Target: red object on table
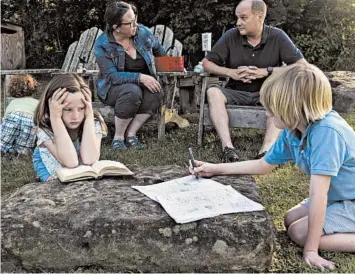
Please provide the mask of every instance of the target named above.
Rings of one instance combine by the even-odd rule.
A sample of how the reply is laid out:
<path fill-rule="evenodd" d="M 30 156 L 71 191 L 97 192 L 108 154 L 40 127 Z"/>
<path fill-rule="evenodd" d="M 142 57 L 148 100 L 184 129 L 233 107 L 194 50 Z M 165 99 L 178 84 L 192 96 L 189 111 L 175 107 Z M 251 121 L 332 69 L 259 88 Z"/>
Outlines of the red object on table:
<path fill-rule="evenodd" d="M 183 72 L 184 70 L 184 57 L 182 56 L 172 57 L 174 56 L 165 56 L 161 57 L 155 57 L 155 63 L 157 72 Z"/>

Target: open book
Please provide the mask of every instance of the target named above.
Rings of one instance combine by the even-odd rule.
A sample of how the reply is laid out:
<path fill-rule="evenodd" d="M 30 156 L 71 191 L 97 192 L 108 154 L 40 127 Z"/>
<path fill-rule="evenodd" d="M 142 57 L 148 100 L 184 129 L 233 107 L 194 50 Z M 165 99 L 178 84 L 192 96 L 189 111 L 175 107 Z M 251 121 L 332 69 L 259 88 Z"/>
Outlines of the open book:
<path fill-rule="evenodd" d="M 103 176 L 114 176 L 133 175 L 133 172 L 128 169 L 125 165 L 119 162 L 115 161 L 105 160 L 95 162 L 92 166 L 82 165 L 75 168 L 69 169 L 71 168 L 60 168 L 56 170 L 57 175 L 61 182 L 68 182 L 88 179 L 99 178 Z"/>

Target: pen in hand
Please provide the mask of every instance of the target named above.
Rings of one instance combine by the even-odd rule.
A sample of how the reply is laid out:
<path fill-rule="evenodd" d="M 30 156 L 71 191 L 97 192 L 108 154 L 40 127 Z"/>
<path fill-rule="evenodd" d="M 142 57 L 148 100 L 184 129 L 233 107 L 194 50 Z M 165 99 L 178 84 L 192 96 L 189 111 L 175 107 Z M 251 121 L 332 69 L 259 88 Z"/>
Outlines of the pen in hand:
<path fill-rule="evenodd" d="M 194 155 L 193 157 L 192 149 L 190 148 L 188 148 L 190 160 L 191 161 L 192 169 L 194 169 L 196 167 L 195 162 Z M 198 177 L 195 173 L 195 177 L 197 178 Z"/>

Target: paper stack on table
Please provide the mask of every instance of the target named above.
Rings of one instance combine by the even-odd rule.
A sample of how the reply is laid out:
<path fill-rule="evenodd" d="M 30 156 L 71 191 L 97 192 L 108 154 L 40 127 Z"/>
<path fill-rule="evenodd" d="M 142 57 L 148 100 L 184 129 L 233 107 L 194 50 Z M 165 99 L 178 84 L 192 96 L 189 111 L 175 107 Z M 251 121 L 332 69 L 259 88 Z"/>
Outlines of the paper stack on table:
<path fill-rule="evenodd" d="M 159 202 L 168 214 L 178 223 L 185 223 L 195 221 L 206 218 L 213 217 L 223 214 L 242 212 L 259 211 L 265 209 L 262 205 L 253 201 L 239 193 L 231 185 L 226 186 L 210 179 L 201 178 L 197 179 L 192 175 L 157 184 L 145 186 L 133 186 L 131 187 L 141 192 L 153 200 Z"/>

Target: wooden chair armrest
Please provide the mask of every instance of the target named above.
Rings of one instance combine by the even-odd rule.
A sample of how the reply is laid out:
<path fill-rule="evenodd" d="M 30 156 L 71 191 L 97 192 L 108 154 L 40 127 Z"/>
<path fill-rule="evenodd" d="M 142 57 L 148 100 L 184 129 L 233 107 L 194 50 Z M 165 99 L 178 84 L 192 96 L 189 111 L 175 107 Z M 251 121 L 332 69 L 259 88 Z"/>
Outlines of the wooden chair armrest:
<path fill-rule="evenodd" d="M 1 70 L 1 75 L 12 75 L 29 74 L 50 74 L 55 72 L 59 72 L 61 70 L 59 69 L 24 69 L 20 70 Z"/>

